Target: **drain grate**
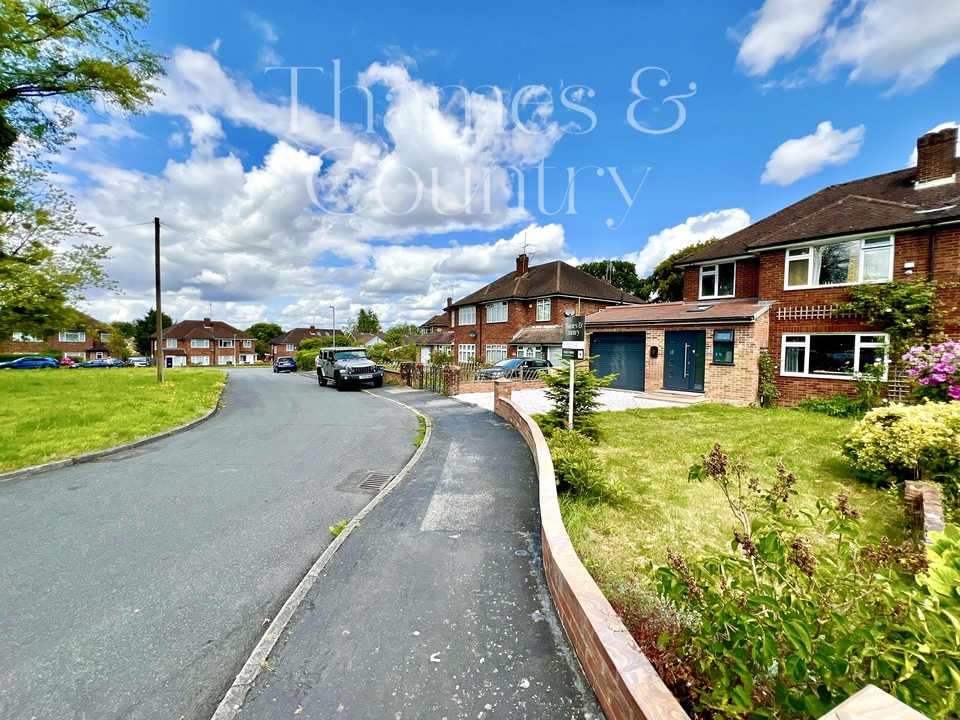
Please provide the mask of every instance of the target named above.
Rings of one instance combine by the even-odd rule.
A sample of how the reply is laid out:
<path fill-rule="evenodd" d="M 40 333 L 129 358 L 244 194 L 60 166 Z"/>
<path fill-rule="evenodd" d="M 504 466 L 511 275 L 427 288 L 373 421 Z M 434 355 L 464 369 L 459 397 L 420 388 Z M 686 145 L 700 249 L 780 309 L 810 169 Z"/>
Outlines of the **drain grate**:
<path fill-rule="evenodd" d="M 366 491 L 379 492 L 392 480 L 394 476 L 389 474 L 383 473 L 372 472 L 367 474 L 365 478 L 359 483 L 359 489 Z"/>

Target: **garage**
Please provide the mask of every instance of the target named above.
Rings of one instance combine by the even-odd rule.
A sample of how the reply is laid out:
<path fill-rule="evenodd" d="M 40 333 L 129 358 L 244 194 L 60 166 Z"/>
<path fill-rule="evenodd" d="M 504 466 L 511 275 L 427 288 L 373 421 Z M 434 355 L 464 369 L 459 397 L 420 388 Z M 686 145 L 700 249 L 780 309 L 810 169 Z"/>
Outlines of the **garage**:
<path fill-rule="evenodd" d="M 598 376 L 617 374 L 617 378 L 609 386 L 615 388 L 641 391 L 645 389 L 644 381 L 645 375 L 645 332 L 635 333 L 594 333 L 590 334 L 589 351 L 594 358 L 590 366 Z"/>

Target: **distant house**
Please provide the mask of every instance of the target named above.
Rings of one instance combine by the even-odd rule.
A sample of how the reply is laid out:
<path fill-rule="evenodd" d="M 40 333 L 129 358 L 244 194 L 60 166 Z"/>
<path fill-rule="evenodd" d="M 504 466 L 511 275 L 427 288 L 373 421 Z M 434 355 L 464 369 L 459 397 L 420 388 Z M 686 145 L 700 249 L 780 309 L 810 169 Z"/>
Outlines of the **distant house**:
<path fill-rule="evenodd" d="M 255 338 L 247 333 L 224 322 L 204 318 L 203 320 L 185 320 L 163 330 L 163 351 L 166 365 L 170 367 L 191 365 L 196 366 L 244 364 L 252 364 L 256 361 Z M 155 357 L 157 353 L 156 333 L 151 338 L 151 347 Z"/>
<path fill-rule="evenodd" d="M 353 344 L 360 346 L 364 346 L 368 348 L 375 346 L 375 345 L 386 344 L 386 340 L 378 333 L 353 333 L 351 334 Z"/>
<path fill-rule="evenodd" d="M 440 332 L 448 330 L 450 326 L 449 318 L 446 312 L 433 317 L 418 328 L 420 334 L 425 334 L 435 332 Z"/>
<path fill-rule="evenodd" d="M 851 286 L 923 279 L 943 284 L 940 296 L 946 308 L 945 329 L 950 338 L 960 337 L 960 173 L 956 127 L 918 138 L 918 166 L 831 186 L 684 258 L 684 301 L 607 309 L 586 317 L 590 355 L 599 356 L 594 366 L 602 373 L 619 372 L 615 386 L 644 390 L 668 390 L 703 394 L 708 398 L 742 405 L 757 401 L 759 353 L 768 351 L 777 367 L 776 382 L 783 404 L 792 405 L 808 397 L 854 393 L 854 374 L 883 360 L 883 348 L 890 340 L 883 330 L 858 317 L 835 312 L 834 304 L 848 299 Z"/>
<path fill-rule="evenodd" d="M 318 328 L 312 325 L 307 328 L 295 328 L 269 341 L 271 359 L 283 356 L 291 356 L 299 349 L 300 343 L 307 339 L 332 338 L 335 333 L 339 343 L 341 337 L 346 343 L 347 337 L 342 331 L 325 328 Z"/>
<path fill-rule="evenodd" d="M 451 330 L 440 330 L 425 333 L 415 338 L 413 342 L 417 349 L 416 360 L 421 363 L 429 363 L 433 354 L 437 352 L 444 352 L 453 356 L 453 348 L 455 341 L 455 333 Z"/>
<path fill-rule="evenodd" d="M 109 340 L 110 328 L 109 324 L 98 320 L 84 313 L 77 311 L 77 322 L 75 326 L 56 331 L 39 337 L 28 332 L 13 331 L 9 340 L 0 341 L 0 353 L 27 355 L 43 353 L 51 353 L 81 361 L 111 357 L 105 343 Z"/>
<path fill-rule="evenodd" d="M 565 313 L 587 315 L 613 305 L 641 303 L 640 299 L 561 261 L 531 267 L 526 253 L 517 258 L 515 270 L 456 302 L 448 298 L 445 318 L 453 337 L 451 352 L 457 360 L 463 362 L 475 359 L 493 362 L 509 357 L 527 357 L 548 359 L 556 364 L 561 360 L 562 326 Z"/>

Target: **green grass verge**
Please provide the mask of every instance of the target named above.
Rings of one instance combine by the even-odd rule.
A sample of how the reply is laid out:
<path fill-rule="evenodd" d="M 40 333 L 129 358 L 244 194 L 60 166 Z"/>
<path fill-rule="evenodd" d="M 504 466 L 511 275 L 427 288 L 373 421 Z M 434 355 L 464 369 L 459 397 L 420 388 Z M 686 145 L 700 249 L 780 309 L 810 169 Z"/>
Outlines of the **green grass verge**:
<path fill-rule="evenodd" d="M 897 496 L 859 483 L 839 451 L 840 440 L 850 429 L 855 421 L 786 409 L 754 409 L 706 403 L 687 407 L 600 413 L 597 417 L 604 436 L 597 449 L 606 473 L 625 487 L 626 499 L 619 507 L 562 497 L 561 508 L 568 532 L 583 562 L 601 585 L 633 584 L 651 564 L 664 565 L 668 547 L 692 558 L 704 550 L 729 548 L 734 521 L 720 489 L 714 483 L 688 483 L 688 470 L 719 441 L 730 457 L 744 455 L 753 475 L 769 484 L 776 476 L 777 460 L 798 477 L 798 496 L 790 501 L 792 506 L 814 508 L 818 499 L 834 499 L 841 490 L 849 494 L 852 506 L 864 512 L 862 531 L 897 538 L 902 534 L 903 505 Z"/>
<path fill-rule="evenodd" d="M 164 384 L 157 384 L 155 371 L 141 368 L 120 369 L 46 370 L 0 370 L 0 472 L 36 465 L 122 444 L 170 429 L 202 416 L 214 406 L 226 377 L 222 371 L 183 369 L 165 372 Z"/>

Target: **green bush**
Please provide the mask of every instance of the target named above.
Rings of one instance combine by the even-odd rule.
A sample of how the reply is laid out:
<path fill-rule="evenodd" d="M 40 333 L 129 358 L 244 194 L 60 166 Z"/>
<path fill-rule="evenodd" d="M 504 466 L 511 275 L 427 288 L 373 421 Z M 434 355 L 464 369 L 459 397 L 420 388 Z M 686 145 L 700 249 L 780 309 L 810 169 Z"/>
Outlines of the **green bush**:
<path fill-rule="evenodd" d="M 598 499 L 616 500 L 620 494 L 615 486 L 604 476 L 600 462 L 593 443 L 588 437 L 576 431 L 555 428 L 547 441 L 553 463 L 558 488 L 562 491 L 568 491 L 583 497 Z"/>
<path fill-rule="evenodd" d="M 864 412 L 860 401 L 843 394 L 839 394 L 826 398 L 815 397 L 808 398 L 798 403 L 794 408 L 801 411 L 813 412 L 839 418 L 852 417 L 861 417 Z"/>
<path fill-rule="evenodd" d="M 910 406 L 895 404 L 868 412 L 854 427 L 843 443 L 843 453 L 863 476 L 874 482 L 885 482 L 892 478 L 901 480 L 918 478 L 922 472 L 955 474 L 960 465 L 960 443 L 957 438 L 960 431 L 960 403 L 925 403 L 920 405 Z"/>
<path fill-rule="evenodd" d="M 932 718 L 951 718 L 960 708 L 960 648 L 956 640 L 960 625 L 960 532 L 952 525 L 937 539 L 929 556 L 910 545 L 859 537 L 859 514 L 842 494 L 835 503 L 818 502 L 816 513 L 789 508 L 795 480 L 780 467 L 777 479 L 766 490 L 758 478 L 750 478 L 744 461 L 731 461 L 718 446 L 691 470 L 691 479 L 713 481 L 721 487 L 736 521 L 730 553 L 713 554 L 689 561 L 678 553 L 668 552 L 669 566 L 657 570 L 661 596 L 697 622 L 682 623 L 659 637 L 659 649 L 686 670 L 684 693 L 688 710 L 704 718 L 804 718 L 820 716 L 870 682 Z"/>
<path fill-rule="evenodd" d="M 315 359 L 318 354 L 318 349 L 303 349 L 295 352 L 294 356 L 298 370 L 315 371 L 316 367 Z"/>

